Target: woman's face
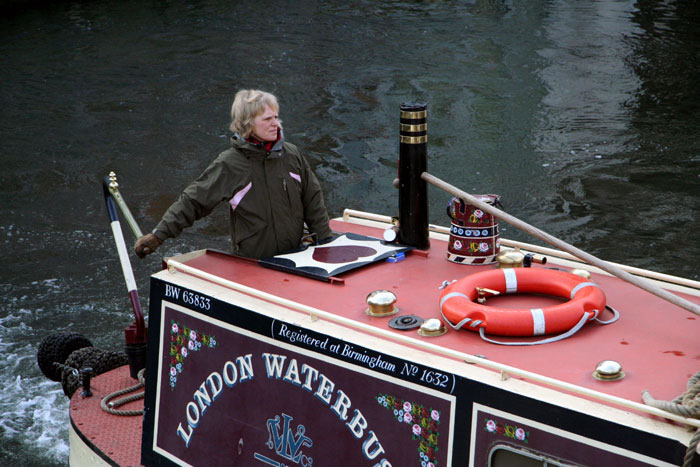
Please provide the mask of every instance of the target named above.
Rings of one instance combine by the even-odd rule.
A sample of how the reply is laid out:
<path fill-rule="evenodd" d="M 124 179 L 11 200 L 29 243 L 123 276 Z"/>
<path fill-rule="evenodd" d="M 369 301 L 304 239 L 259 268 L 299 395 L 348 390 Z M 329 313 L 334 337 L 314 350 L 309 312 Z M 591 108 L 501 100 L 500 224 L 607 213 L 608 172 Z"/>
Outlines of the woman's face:
<path fill-rule="evenodd" d="M 268 106 L 265 109 L 263 113 L 255 117 L 252 135 L 259 140 L 263 142 L 277 141 L 279 125 L 279 119 L 276 111 Z"/>

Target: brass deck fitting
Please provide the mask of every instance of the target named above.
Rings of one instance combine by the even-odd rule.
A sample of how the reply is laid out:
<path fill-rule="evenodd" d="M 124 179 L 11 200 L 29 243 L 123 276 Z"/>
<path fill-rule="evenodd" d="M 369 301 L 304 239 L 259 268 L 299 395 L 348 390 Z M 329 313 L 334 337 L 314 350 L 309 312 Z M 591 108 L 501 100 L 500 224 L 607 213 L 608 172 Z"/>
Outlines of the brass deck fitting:
<path fill-rule="evenodd" d="M 605 360 L 598 363 L 594 372 L 593 377 L 599 380 L 604 381 L 614 381 L 619 380 L 625 377 L 625 374 L 622 370 L 621 364 L 615 361 L 611 360 Z"/>
<path fill-rule="evenodd" d="M 375 290 L 367 296 L 366 301 L 369 306 L 366 310 L 366 315 L 377 317 L 382 317 L 394 315 L 400 310 L 394 306 L 397 299 L 396 295 L 390 291 L 386 290 Z"/>
<path fill-rule="evenodd" d="M 418 331 L 418 334 L 425 337 L 433 337 L 440 336 L 446 333 L 447 329 L 445 325 L 439 319 L 435 318 L 431 318 L 424 321 L 421 325 Z"/>
<path fill-rule="evenodd" d="M 525 255 L 517 248 L 513 250 L 503 250 L 496 256 L 496 260 L 499 268 L 511 268 L 522 267 L 525 257 Z"/>

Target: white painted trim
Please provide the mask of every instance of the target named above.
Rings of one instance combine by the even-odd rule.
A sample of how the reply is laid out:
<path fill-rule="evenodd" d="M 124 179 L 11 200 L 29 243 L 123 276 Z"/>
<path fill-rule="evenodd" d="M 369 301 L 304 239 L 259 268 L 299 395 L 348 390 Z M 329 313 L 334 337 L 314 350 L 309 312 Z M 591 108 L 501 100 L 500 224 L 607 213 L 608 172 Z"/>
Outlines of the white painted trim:
<path fill-rule="evenodd" d="M 127 288 L 129 292 L 136 290 L 137 286 L 129 260 L 129 256 L 126 247 L 119 221 L 112 221 L 111 226 L 116 244 L 121 265 Z"/>

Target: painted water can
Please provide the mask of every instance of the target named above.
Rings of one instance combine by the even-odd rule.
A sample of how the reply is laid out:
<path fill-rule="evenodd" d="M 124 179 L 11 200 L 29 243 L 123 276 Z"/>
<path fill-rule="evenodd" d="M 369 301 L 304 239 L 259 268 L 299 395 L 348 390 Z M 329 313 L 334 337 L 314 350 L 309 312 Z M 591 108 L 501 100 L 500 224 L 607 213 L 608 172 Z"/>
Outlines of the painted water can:
<path fill-rule="evenodd" d="M 493 263 L 500 250 L 500 247 L 497 218 L 473 205 L 464 202 L 454 196 L 447 205 L 447 213 L 451 220 L 451 226 L 447 254 L 448 260 L 456 263 L 477 265 Z M 478 200 L 493 206 L 500 204 L 498 195 L 490 194 L 486 195 L 474 195 Z"/>

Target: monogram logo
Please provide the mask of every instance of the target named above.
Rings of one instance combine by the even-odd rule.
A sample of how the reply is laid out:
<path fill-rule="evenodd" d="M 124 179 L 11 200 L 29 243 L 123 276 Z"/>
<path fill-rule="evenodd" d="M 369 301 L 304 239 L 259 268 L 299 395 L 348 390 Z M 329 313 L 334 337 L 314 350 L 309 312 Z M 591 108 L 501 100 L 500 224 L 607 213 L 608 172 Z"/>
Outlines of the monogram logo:
<path fill-rule="evenodd" d="M 312 439 L 304 435 L 306 428 L 302 425 L 296 425 L 296 432 L 293 431 L 291 423 L 294 418 L 282 412 L 281 417 L 279 415 L 267 420 L 267 428 L 269 436 L 266 444 L 269 449 L 273 450 L 279 456 L 290 462 L 306 467 L 311 467 L 313 459 L 302 452 L 302 447 L 313 447 Z M 284 467 L 285 463 L 276 461 L 256 452 L 253 456 L 258 460 L 276 467 Z"/>

